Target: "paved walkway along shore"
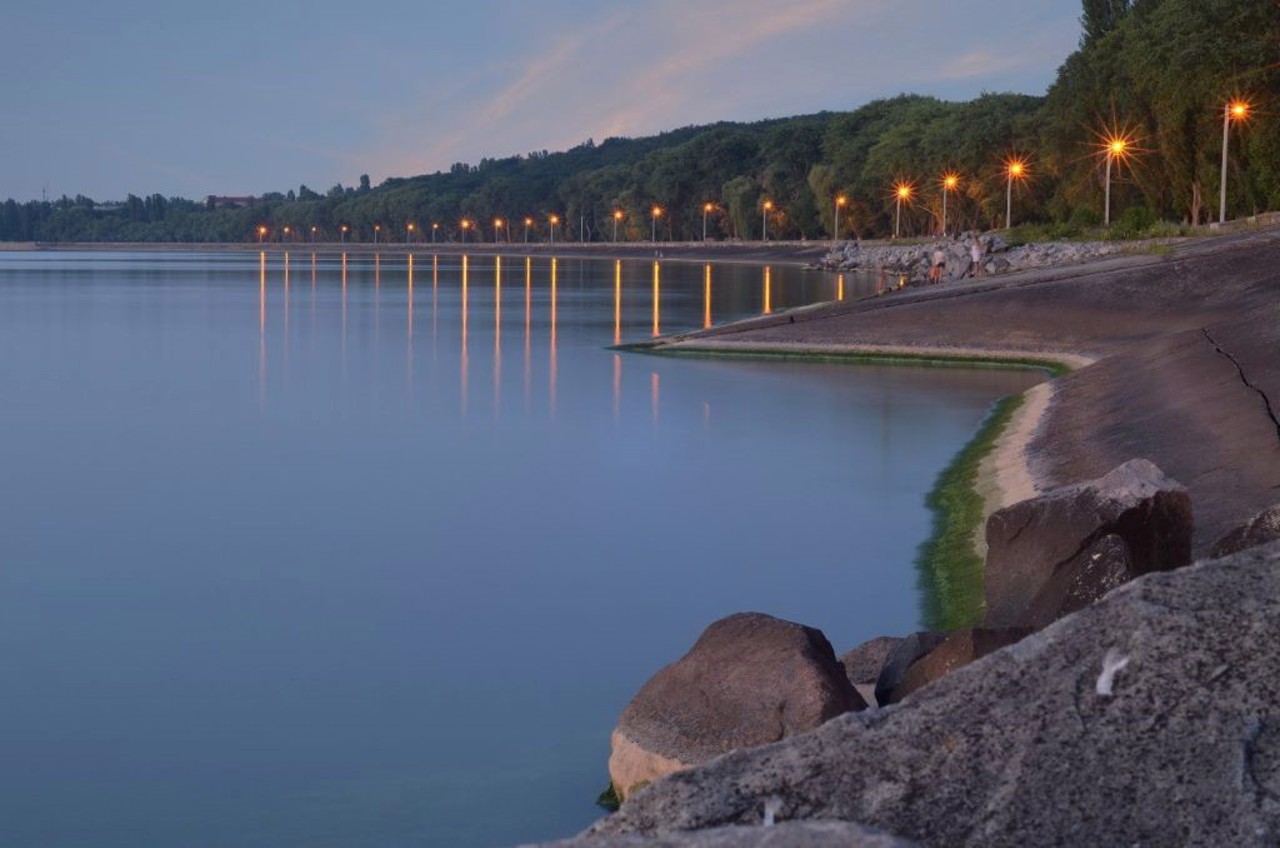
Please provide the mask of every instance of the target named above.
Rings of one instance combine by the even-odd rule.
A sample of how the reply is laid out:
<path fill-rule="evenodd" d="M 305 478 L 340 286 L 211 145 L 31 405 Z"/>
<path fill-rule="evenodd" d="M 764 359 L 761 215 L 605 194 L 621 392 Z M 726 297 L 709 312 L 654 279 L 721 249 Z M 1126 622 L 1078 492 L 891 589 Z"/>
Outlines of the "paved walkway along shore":
<path fill-rule="evenodd" d="M 1076 369 L 1051 383 L 1051 397 L 1038 399 L 1044 415 L 1019 424 L 1025 431 L 1024 468 L 1004 468 L 1001 485 L 1021 489 L 987 501 L 994 506 L 1031 495 L 1029 485 L 1039 490 L 1099 477 L 1132 457 L 1146 457 L 1190 489 L 1196 514 L 1196 554 L 1203 554 L 1220 536 L 1280 499 L 1280 254 L 1280 231 L 1272 228 L 1187 242 L 1166 255 L 1129 255 L 1081 265 L 902 291 L 854 303 L 826 304 L 661 340 L 653 349 L 660 351 L 839 353 L 1057 361 Z"/>

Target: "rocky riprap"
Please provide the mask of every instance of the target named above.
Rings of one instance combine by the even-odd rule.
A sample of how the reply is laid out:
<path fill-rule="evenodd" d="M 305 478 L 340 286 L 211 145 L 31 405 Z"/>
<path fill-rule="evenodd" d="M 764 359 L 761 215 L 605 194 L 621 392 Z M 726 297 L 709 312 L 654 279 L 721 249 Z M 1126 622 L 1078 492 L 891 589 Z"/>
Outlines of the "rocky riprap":
<path fill-rule="evenodd" d="M 842 715 L 817 730 L 770 746 L 737 752 L 658 782 L 637 795 L 575 846 L 639 845 L 616 839 L 625 834 L 662 835 L 666 846 L 700 845 L 693 831 L 736 825 L 759 826 L 767 807 L 777 821 L 856 821 L 928 846 L 1157 845 L 1273 846 L 1280 842 L 1280 654 L 1272 649 L 1280 634 L 1280 543 L 1221 559 L 1140 578 L 1048 628 L 956 671 L 895 707 Z"/>
<path fill-rule="evenodd" d="M 823 269 L 840 272 L 883 272 L 892 285 L 903 278 L 910 284 L 926 282 L 934 251 L 941 249 L 947 257 L 943 282 L 959 279 L 968 273 L 971 265 L 971 246 L 976 239 L 983 246 L 982 274 L 989 275 L 1078 263 L 1122 252 L 1126 246 L 1115 242 L 1044 242 L 1011 247 L 999 236 L 968 233 L 957 237 L 910 244 L 864 244 L 860 242 L 846 242 L 836 246 L 817 266 Z"/>

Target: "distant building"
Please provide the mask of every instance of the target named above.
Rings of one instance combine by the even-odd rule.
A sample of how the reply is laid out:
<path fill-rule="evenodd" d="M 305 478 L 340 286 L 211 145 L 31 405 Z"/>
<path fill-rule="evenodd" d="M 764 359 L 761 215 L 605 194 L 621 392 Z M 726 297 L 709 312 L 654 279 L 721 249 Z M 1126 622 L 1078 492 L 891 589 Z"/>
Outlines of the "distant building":
<path fill-rule="evenodd" d="M 252 206 L 256 202 L 256 198 L 252 196 L 220 196 L 210 195 L 205 197 L 204 202 L 207 209 L 213 210 L 221 208 L 243 208 Z"/>

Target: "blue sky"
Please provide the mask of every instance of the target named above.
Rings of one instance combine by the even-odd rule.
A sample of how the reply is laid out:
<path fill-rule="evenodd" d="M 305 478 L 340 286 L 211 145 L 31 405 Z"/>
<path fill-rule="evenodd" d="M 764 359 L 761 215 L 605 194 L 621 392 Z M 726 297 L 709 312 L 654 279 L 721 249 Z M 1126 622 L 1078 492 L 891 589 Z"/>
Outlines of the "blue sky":
<path fill-rule="evenodd" d="M 620 0 L 609 4 L 572 0 L 372 3 L 112 0 L 63 0 L 59 3 L 24 4 L 0 15 L 0 112 L 0 198 L 83 193 L 100 200 L 122 198 L 125 193 L 200 196 L 351 184 L 364 172 L 374 179 L 446 169 L 453 162 L 572 146 L 590 137 L 633 136 L 714 120 L 747 120 L 854 107 L 875 98 L 908 91 L 962 100 L 988 90 L 1042 94 L 1078 40 L 1079 0 L 771 0 Z"/>

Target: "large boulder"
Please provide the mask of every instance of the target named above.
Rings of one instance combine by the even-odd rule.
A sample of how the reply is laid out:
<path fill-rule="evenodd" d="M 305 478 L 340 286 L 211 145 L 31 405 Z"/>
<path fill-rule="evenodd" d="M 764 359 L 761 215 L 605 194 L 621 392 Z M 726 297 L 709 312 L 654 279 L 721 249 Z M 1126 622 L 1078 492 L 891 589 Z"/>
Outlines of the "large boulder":
<path fill-rule="evenodd" d="M 898 637 L 877 637 L 853 648 L 840 656 L 840 661 L 850 682 L 869 705 L 874 702 L 874 690 L 886 660 L 890 654 L 904 639 Z"/>
<path fill-rule="evenodd" d="M 1193 525 L 1191 501 L 1187 489 L 1166 477 L 1152 462 L 1137 458 L 1122 465 L 1100 479 L 1062 488 L 999 510 L 989 518 L 986 528 L 988 551 L 985 570 L 986 625 L 992 627 L 1040 627 L 1099 598 L 1124 581 L 1154 571 L 1177 568 L 1190 563 Z"/>
<path fill-rule="evenodd" d="M 601 838 L 582 838 L 546 845 L 542 848 L 912 848 L 913 843 L 856 824 L 844 822 L 788 822 L 769 827 L 738 826 L 673 834 L 650 838 L 636 835 Z"/>
<path fill-rule="evenodd" d="M 1071 617 L 948 675 L 898 706 L 842 716 L 815 731 L 760 749 L 738 752 L 657 783 L 593 829 L 596 834 L 659 833 L 759 822 L 761 804 L 770 798 L 779 820 L 839 820 L 860 822 L 930 846 L 1161 845 L 1274 846 L 1280 842 L 1280 652 L 1270 649 L 1280 638 L 1280 546 L 1279 542 L 1220 560 L 1136 579 Z"/>
<path fill-rule="evenodd" d="M 815 728 L 838 715 L 867 706 L 850 684 L 827 639 L 819 630 L 757 613 L 742 613 L 712 623 L 685 657 L 661 670 L 647 682 L 624 711 L 612 735 L 609 769 L 615 793 L 624 798 L 651 781 L 736 749 L 768 744 Z"/>
<path fill-rule="evenodd" d="M 1210 556 L 1215 557 L 1224 557 L 1260 545 L 1280 540 L 1280 503 L 1263 511 L 1244 524 L 1227 534 L 1212 546 Z"/>
<path fill-rule="evenodd" d="M 946 675 L 991 653 L 1021 640 L 1033 632 L 1030 628 L 1007 628 L 1003 629 L 967 628 L 949 633 L 935 648 L 912 662 L 899 682 L 888 694 L 888 703 L 895 703 Z M 887 702 L 880 702 L 881 707 Z"/>

